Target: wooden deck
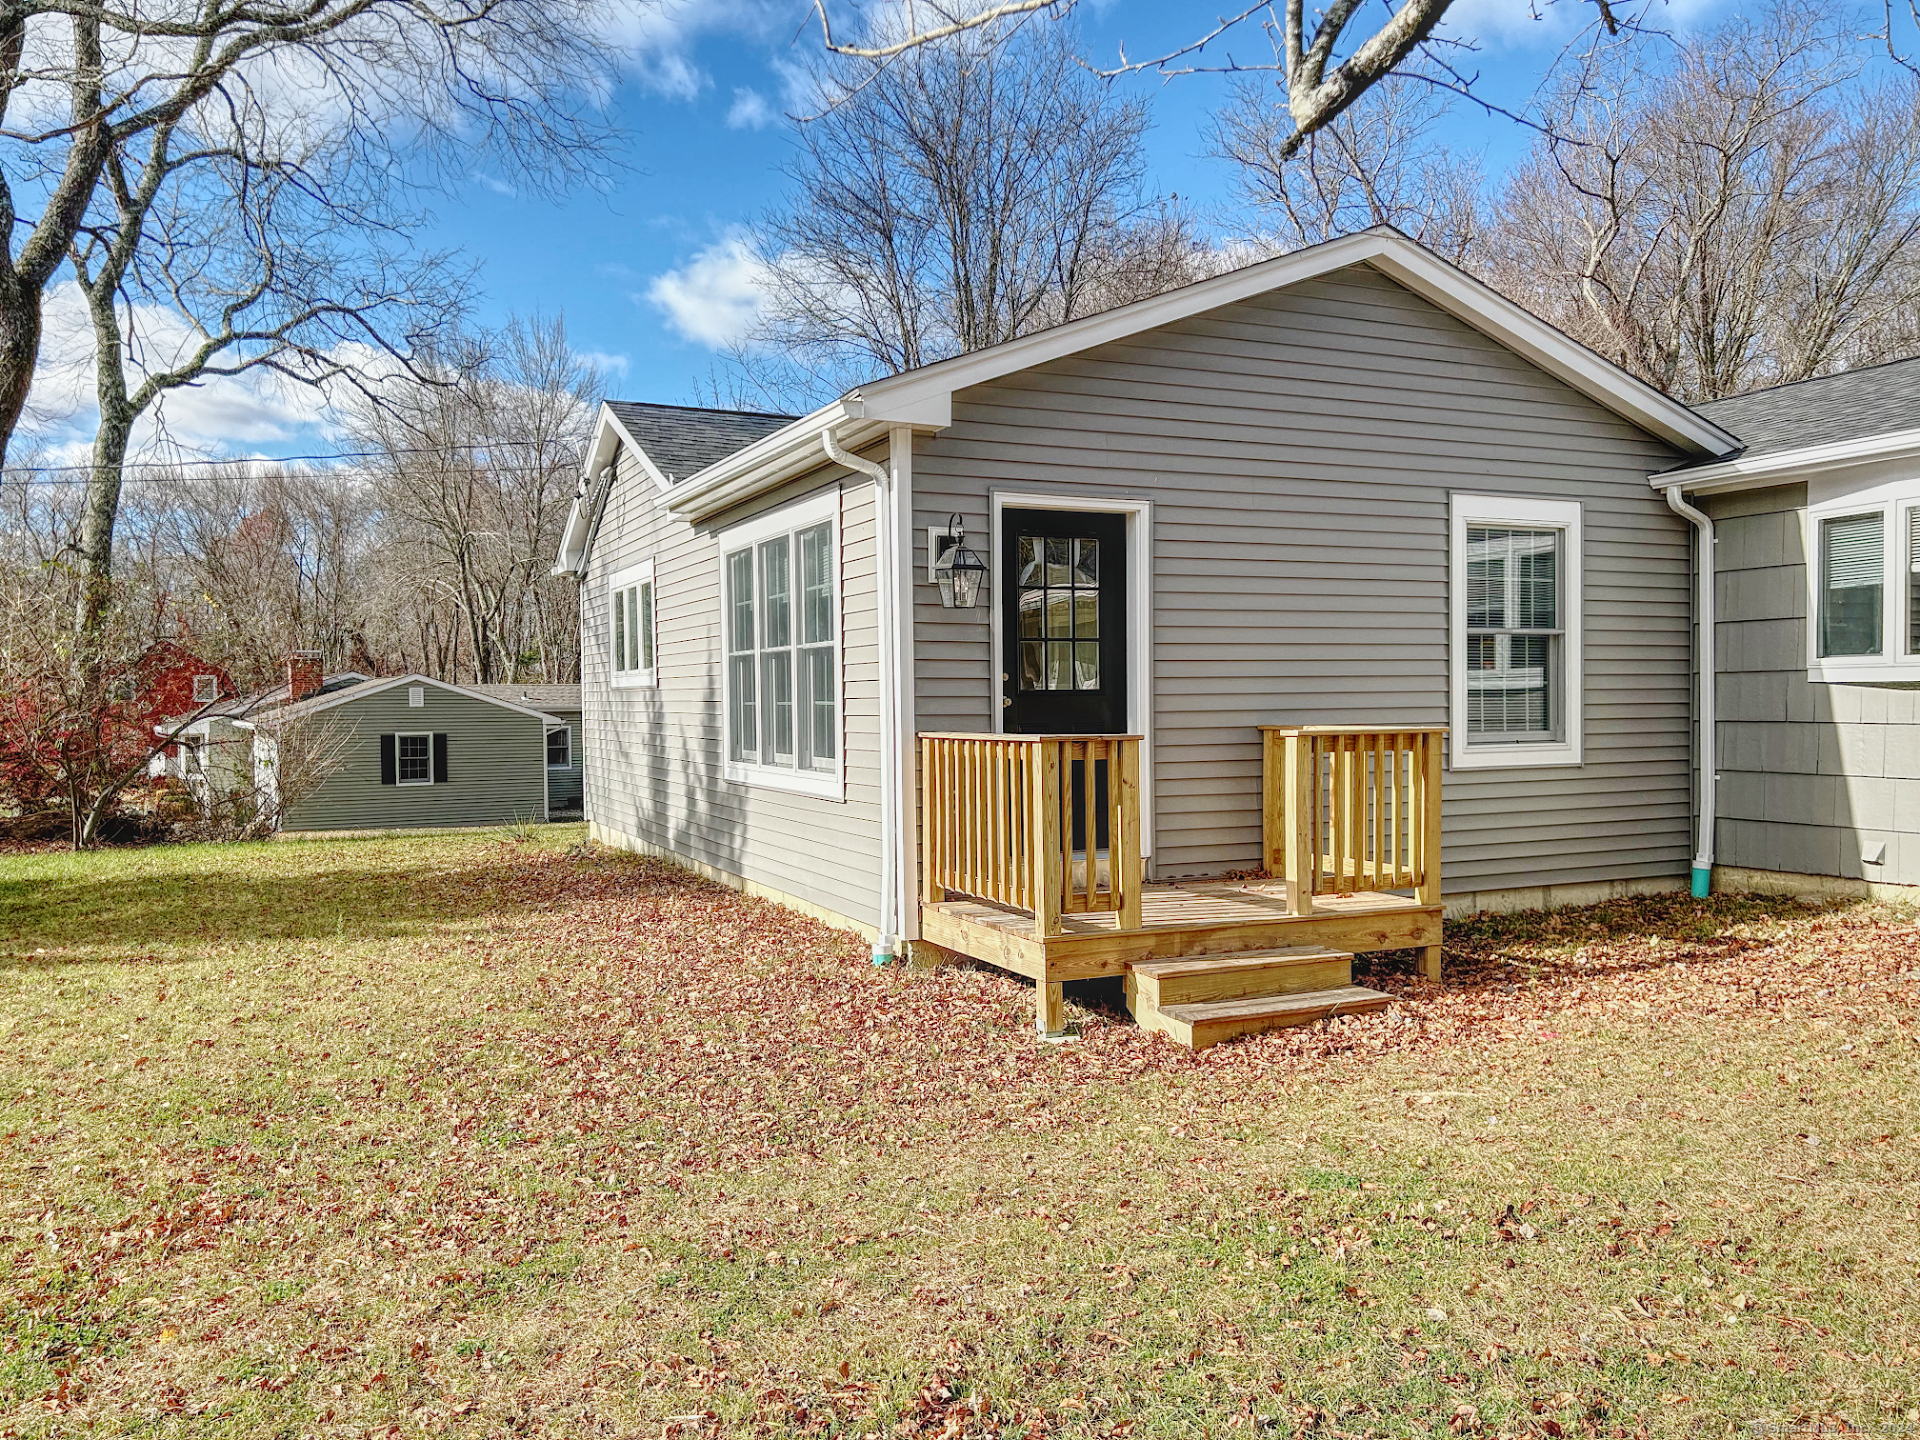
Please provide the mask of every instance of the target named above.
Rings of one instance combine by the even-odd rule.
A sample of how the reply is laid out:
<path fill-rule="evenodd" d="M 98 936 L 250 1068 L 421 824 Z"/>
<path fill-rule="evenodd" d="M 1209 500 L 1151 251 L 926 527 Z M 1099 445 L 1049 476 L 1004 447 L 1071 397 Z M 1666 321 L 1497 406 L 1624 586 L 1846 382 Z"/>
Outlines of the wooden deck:
<path fill-rule="evenodd" d="M 977 900 L 955 899 L 921 904 L 921 936 L 934 944 L 1045 983 L 1122 974 L 1129 963 L 1206 954 L 1228 954 L 1267 946 L 1316 945 L 1356 953 L 1440 945 L 1442 909 L 1408 896 L 1371 892 L 1316 896 L 1313 914 L 1289 914 L 1283 881 L 1190 881 L 1142 887 L 1140 928 L 1123 930 L 1112 912 L 1066 915 L 1060 917 L 1061 933 L 1042 941 L 1034 935 L 1031 914 Z"/>

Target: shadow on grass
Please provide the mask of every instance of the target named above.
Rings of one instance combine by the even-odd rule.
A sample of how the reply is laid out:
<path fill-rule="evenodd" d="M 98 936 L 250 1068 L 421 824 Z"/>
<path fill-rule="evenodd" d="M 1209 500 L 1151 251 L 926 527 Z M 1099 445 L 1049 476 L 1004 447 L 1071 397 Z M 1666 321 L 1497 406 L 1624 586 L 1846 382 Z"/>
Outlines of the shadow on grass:
<path fill-rule="evenodd" d="M 9 948 L 64 947 L 118 952 L 210 941 L 340 940 L 344 942 L 398 938 L 504 910 L 513 903 L 493 886 L 453 871 L 411 875 L 402 870 L 345 866 L 286 873 L 243 870 L 237 867 L 210 872 L 0 878 L 0 970 L 70 962 L 81 957 L 6 953 Z"/>

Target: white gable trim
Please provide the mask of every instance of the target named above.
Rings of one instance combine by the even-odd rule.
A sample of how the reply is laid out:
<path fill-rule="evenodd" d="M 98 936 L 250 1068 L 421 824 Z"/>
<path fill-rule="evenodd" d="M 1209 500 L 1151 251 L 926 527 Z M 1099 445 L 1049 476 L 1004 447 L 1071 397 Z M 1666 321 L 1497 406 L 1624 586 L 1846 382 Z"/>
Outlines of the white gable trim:
<path fill-rule="evenodd" d="M 865 385 L 681 482 L 668 501 L 668 508 L 697 522 L 822 463 L 821 434 L 831 428 L 842 446 L 855 450 L 892 425 L 934 431 L 950 425 L 952 395 L 961 390 L 1217 308 L 1290 286 L 1357 264 L 1368 264 L 1636 425 L 1694 454 L 1719 457 L 1739 449 L 1739 440 L 1687 407 L 1620 369 L 1394 229 L 1381 227 L 1291 253 L 1123 307 Z"/>
<path fill-rule="evenodd" d="M 442 691 L 502 708 L 546 722 L 550 726 L 562 725 L 564 721 L 546 712 L 416 673 L 409 673 L 306 702 L 298 702 L 302 716 L 333 708 L 338 705 L 371 697 L 405 684 L 416 684 L 430 686 Z M 266 716 L 259 723 L 272 724 L 274 717 Z"/>

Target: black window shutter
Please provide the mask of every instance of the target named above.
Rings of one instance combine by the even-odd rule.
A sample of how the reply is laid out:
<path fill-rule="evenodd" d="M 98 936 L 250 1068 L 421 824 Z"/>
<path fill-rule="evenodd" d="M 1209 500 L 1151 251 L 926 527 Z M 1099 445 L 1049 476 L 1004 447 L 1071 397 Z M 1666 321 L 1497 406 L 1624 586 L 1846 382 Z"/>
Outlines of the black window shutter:
<path fill-rule="evenodd" d="M 432 737 L 433 765 L 433 782 L 438 784 L 447 782 L 448 736 L 444 733 L 434 733 Z"/>
<path fill-rule="evenodd" d="M 380 784 L 385 785 L 395 785 L 397 781 L 396 748 L 396 736 L 390 733 L 380 735 Z"/>

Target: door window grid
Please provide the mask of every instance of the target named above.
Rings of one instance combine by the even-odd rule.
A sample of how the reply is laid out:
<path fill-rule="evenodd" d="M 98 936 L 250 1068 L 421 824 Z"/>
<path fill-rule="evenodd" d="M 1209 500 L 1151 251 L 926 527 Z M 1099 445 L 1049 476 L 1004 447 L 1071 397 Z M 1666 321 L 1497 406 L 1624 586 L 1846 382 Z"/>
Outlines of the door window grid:
<path fill-rule="evenodd" d="M 1099 541 L 1089 538 L 1021 536 L 1018 542 L 1018 591 L 1020 686 L 1023 691 L 1096 690 L 1100 687 L 1099 627 L 1100 573 Z"/>
<path fill-rule="evenodd" d="M 1558 726 L 1556 695 L 1560 629 L 1560 530 L 1469 526 L 1467 532 L 1467 742 L 1534 741 L 1553 738 Z"/>

